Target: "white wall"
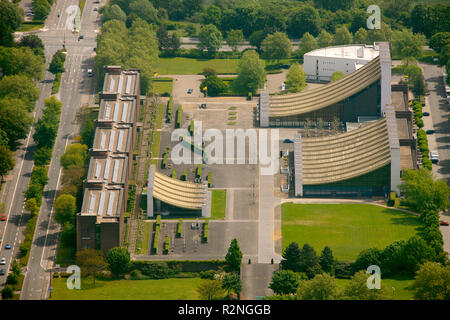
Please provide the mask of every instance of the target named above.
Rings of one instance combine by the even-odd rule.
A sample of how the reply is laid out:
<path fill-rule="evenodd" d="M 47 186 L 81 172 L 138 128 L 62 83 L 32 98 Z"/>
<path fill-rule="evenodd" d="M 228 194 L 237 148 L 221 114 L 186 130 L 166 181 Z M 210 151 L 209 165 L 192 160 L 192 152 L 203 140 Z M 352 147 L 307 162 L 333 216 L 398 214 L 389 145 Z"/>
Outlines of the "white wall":
<path fill-rule="evenodd" d="M 306 55 L 304 57 L 304 65 L 303 67 L 308 79 L 314 79 L 319 80 L 330 81 L 331 79 L 331 75 L 336 71 L 340 71 L 347 75 L 355 71 L 357 64 L 366 64 L 369 62 L 368 60 L 358 59 L 340 58 Z M 318 61 L 318 74 L 319 78 L 317 79 L 316 66 L 316 61 Z"/>

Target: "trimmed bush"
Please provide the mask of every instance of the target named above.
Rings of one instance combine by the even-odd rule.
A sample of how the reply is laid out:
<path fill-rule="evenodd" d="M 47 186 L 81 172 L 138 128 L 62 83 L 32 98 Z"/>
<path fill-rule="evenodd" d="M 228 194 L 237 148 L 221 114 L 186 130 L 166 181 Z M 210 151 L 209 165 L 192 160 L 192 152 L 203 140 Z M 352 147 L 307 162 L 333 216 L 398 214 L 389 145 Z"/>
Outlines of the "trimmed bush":
<path fill-rule="evenodd" d="M 167 254 L 169 253 L 170 245 L 170 237 L 168 236 L 166 236 L 164 243 L 164 253 Z"/>
<path fill-rule="evenodd" d="M 211 180 L 212 182 L 211 172 L 208 172 L 208 178 L 207 176 L 208 183 L 208 187 L 211 187 Z"/>
<path fill-rule="evenodd" d="M 202 171 L 202 167 L 200 163 L 197 168 L 197 173 L 196 173 L 198 178 L 201 177 Z"/>
<path fill-rule="evenodd" d="M 153 251 L 156 255 L 158 252 L 158 247 L 159 235 L 160 227 L 157 223 L 155 230 L 155 233 L 153 245 Z"/>
<path fill-rule="evenodd" d="M 170 176 L 174 179 L 176 179 L 176 172 L 175 167 L 172 172 L 172 176 Z"/>
<path fill-rule="evenodd" d="M 176 127 L 179 128 L 181 127 L 182 113 L 182 106 L 178 106 L 177 117 L 176 123 Z"/>
<path fill-rule="evenodd" d="M 203 224 L 203 242 L 208 242 L 209 232 L 209 223 L 208 221 Z"/>
<path fill-rule="evenodd" d="M 161 215 L 157 215 L 156 222 L 156 226 L 160 226 L 161 224 Z"/>
<path fill-rule="evenodd" d="M 177 226 L 177 231 L 176 235 L 178 239 L 179 238 L 182 236 L 183 230 L 183 221 L 184 220 L 180 219 Z"/>

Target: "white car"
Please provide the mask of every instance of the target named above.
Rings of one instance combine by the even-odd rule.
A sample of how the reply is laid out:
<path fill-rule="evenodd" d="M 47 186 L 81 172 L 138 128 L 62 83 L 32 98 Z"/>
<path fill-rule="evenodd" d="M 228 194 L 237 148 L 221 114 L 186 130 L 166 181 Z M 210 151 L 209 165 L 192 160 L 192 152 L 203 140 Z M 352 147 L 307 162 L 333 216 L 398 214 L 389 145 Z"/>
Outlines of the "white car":
<path fill-rule="evenodd" d="M 5 265 L 6 263 L 6 259 L 5 258 L 1 258 L 0 261 L 0 265 Z"/>
<path fill-rule="evenodd" d="M 430 151 L 430 159 L 432 163 L 438 163 L 439 161 L 439 156 L 437 152 L 435 151 Z"/>

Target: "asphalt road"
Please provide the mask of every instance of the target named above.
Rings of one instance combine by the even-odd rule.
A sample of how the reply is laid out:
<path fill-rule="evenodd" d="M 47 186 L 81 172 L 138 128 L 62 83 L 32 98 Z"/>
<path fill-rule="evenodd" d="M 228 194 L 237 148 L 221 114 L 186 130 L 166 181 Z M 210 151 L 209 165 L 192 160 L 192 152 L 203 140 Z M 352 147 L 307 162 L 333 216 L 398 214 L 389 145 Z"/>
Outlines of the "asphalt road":
<path fill-rule="evenodd" d="M 62 47 L 64 40 L 67 51 L 67 55 L 65 65 L 66 71 L 63 75 L 60 90 L 57 96 L 63 103 L 59 129 L 49 170 L 49 180 L 44 192 L 44 198 L 38 218 L 26 273 L 22 289 L 21 299 L 46 299 L 49 293 L 50 275 L 48 271 L 53 266 L 56 255 L 57 242 L 59 234 L 59 227 L 53 220 L 53 205 L 60 182 L 62 170 L 59 160 L 67 145 L 71 143 L 75 127 L 73 122 L 78 108 L 85 103 L 92 103 L 95 90 L 94 78 L 87 78 L 87 69 L 93 67 L 93 60 L 95 53 L 93 49 L 96 45 L 96 33 L 99 29 L 99 18 L 98 13 L 93 11 L 95 5 L 91 2 L 86 2 L 81 21 L 80 34 L 73 34 L 67 27 L 66 20 L 71 19 L 65 10 L 72 5 L 78 5 L 78 0 L 60 0 L 52 9 L 43 31 L 37 34 L 44 42 L 47 61 L 51 61 L 53 54 Z M 24 199 L 23 192 L 27 188 L 32 167 L 32 153 L 34 146 L 34 142 L 31 137 L 30 146 L 18 185 L 20 186 L 12 199 L 14 215 L 22 216 Z M 40 84 L 41 96 L 37 109 L 41 110 L 43 106 L 43 99 L 50 96 L 53 76 L 46 71 L 44 82 Z M 21 234 L 17 229 L 17 225 L 11 223 L 6 232 L 7 240 L 12 242 L 15 232 Z M 84 39 L 78 41 L 78 35 L 83 35 Z M 20 242 L 16 241 L 14 249 L 18 248 Z M 9 221 L 13 221 L 18 217 L 12 216 Z"/>

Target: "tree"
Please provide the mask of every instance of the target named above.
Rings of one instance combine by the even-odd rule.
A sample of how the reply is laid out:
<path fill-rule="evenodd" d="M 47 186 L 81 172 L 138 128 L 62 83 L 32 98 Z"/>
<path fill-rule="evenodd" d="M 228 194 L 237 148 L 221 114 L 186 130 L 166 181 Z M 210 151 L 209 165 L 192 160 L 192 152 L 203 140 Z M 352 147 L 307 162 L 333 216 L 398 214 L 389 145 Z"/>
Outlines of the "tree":
<path fill-rule="evenodd" d="M 325 30 L 323 28 L 322 30 L 318 36 L 317 40 L 318 42 L 318 46 L 321 48 L 327 47 L 332 45 L 333 43 L 333 36 Z"/>
<path fill-rule="evenodd" d="M 159 22 L 158 19 L 158 13 L 150 1 L 146 0 L 134 0 L 130 2 L 129 7 L 129 15 L 133 14 L 137 17 L 143 20 L 148 23 L 155 23 Z"/>
<path fill-rule="evenodd" d="M 76 209 L 76 199 L 74 196 L 67 194 L 63 194 L 58 197 L 55 202 L 55 220 L 62 225 L 66 222 L 72 222 L 73 220 Z"/>
<path fill-rule="evenodd" d="M 234 271 L 238 273 L 240 273 L 240 269 L 242 261 L 242 253 L 239 246 L 236 238 L 233 238 L 231 242 L 228 252 L 225 257 L 226 263 L 227 263 L 227 267 L 229 271 Z"/>
<path fill-rule="evenodd" d="M 318 11 L 313 7 L 309 5 L 305 5 L 291 10 L 288 16 L 287 29 L 290 36 L 294 38 L 300 38 L 304 33 L 308 32 L 314 36 L 316 36 L 320 33 L 321 21 Z"/>
<path fill-rule="evenodd" d="M 428 245 L 421 237 L 416 236 L 407 240 L 404 247 L 403 254 L 403 263 L 407 272 L 414 274 L 419 268 L 419 266 L 427 261 L 436 261 L 436 254 L 433 248 Z"/>
<path fill-rule="evenodd" d="M 195 37 L 197 34 L 197 28 L 192 24 L 190 24 L 186 26 L 185 31 L 189 37 Z"/>
<path fill-rule="evenodd" d="M 125 12 L 116 4 L 115 4 L 111 6 L 106 6 L 103 15 L 103 22 L 106 22 L 113 19 L 125 22 L 127 20 L 127 16 Z"/>
<path fill-rule="evenodd" d="M 323 271 L 330 274 L 334 271 L 333 270 L 335 262 L 332 251 L 327 245 L 323 250 L 319 259 L 319 263 Z"/>
<path fill-rule="evenodd" d="M 293 93 L 302 91 L 306 86 L 306 75 L 299 63 L 294 63 L 289 70 L 289 71 L 286 77 L 286 83 L 288 92 Z"/>
<path fill-rule="evenodd" d="M 261 49 L 261 45 L 265 38 L 265 34 L 264 31 L 260 30 L 254 32 L 250 35 L 249 40 L 250 45 L 255 46 L 259 52 Z"/>
<path fill-rule="evenodd" d="M 95 134 L 94 122 L 90 119 L 88 119 L 83 123 L 83 127 L 81 131 L 81 142 L 82 144 L 87 146 L 88 148 L 89 149 L 93 147 L 93 145 Z"/>
<path fill-rule="evenodd" d="M 418 59 L 422 57 L 423 51 L 422 46 L 426 44 L 426 39 L 424 35 L 420 34 L 413 34 L 412 30 L 404 29 L 402 31 L 398 30 L 394 31 L 392 35 L 392 54 L 400 58 L 411 57 Z"/>
<path fill-rule="evenodd" d="M 296 293 L 299 285 L 296 274 L 290 270 L 282 270 L 274 273 L 272 277 L 271 284 L 270 282 L 269 288 L 273 290 L 275 294 L 279 295 L 288 294 L 292 294 Z"/>
<path fill-rule="evenodd" d="M 22 9 L 15 3 L 11 3 L 11 2 L 6 0 L 2 0 L 0 3 L 0 21 L 4 22 L 6 27 L 8 27 L 12 32 L 18 29 L 22 23 L 24 17 L 24 13 Z"/>
<path fill-rule="evenodd" d="M 33 3 L 33 7 L 35 16 L 33 17 L 37 20 L 41 20 L 44 21 L 50 13 L 51 9 L 51 6 L 48 1 L 44 0 L 35 0 Z"/>
<path fill-rule="evenodd" d="M 39 211 L 39 206 L 38 208 L 36 200 L 35 198 L 31 198 L 31 199 L 26 200 L 25 205 L 25 209 L 30 212 L 32 216 L 36 215 Z"/>
<path fill-rule="evenodd" d="M 450 289 L 449 285 L 450 281 L 450 265 L 445 266 L 432 262 L 425 262 L 416 273 L 415 279 L 411 287 L 414 291 L 414 298 L 421 300 L 450 300 Z"/>
<path fill-rule="evenodd" d="M 197 293 L 198 293 L 201 300 L 215 300 L 219 299 L 223 296 L 223 292 L 221 282 L 217 280 L 204 280 L 197 288 Z"/>
<path fill-rule="evenodd" d="M 12 153 L 6 146 L 2 145 L 0 145 L 0 176 L 2 181 L 4 179 L 3 178 L 8 172 L 14 168 L 15 162 L 13 158 Z"/>
<path fill-rule="evenodd" d="M 334 44 L 336 45 L 340 45 L 351 44 L 353 40 L 353 36 L 345 26 L 340 26 L 342 27 L 337 28 L 334 37 Z"/>
<path fill-rule="evenodd" d="M 302 37 L 299 42 L 299 47 L 298 52 L 297 54 L 299 58 L 303 58 L 304 54 L 309 52 L 318 48 L 318 43 L 317 41 L 310 33 L 306 32 Z"/>
<path fill-rule="evenodd" d="M 370 248 L 360 252 L 357 258 L 352 267 L 355 273 L 356 272 L 361 270 L 365 270 L 371 265 L 376 265 L 380 266 L 381 265 L 381 261 L 382 253 L 379 249 L 375 248 Z"/>
<path fill-rule="evenodd" d="M 199 39 L 200 43 L 198 44 L 198 48 L 201 50 L 207 49 L 208 53 L 214 53 L 221 47 L 222 39 L 222 35 L 215 25 L 210 24 L 202 27 L 199 34 Z"/>
<path fill-rule="evenodd" d="M 8 285 L 6 285 L 2 290 L 1 292 L 2 300 L 8 300 L 13 298 L 14 296 L 14 291 L 12 286 Z"/>
<path fill-rule="evenodd" d="M 407 241 L 402 240 L 400 241 L 396 241 L 392 243 L 386 247 L 382 250 L 380 259 L 381 259 L 380 269 L 383 271 L 383 276 L 389 276 L 397 274 L 407 270 L 405 269 L 403 258 L 404 247 Z"/>
<path fill-rule="evenodd" d="M 227 273 L 223 276 L 222 281 L 222 288 L 226 290 L 228 294 L 229 297 L 232 290 L 233 291 L 239 296 L 241 291 L 242 291 L 242 283 L 238 274 L 232 273 Z"/>
<path fill-rule="evenodd" d="M 449 192 L 447 184 L 444 180 L 436 179 L 434 178 L 432 173 L 426 169 L 422 168 L 418 170 L 404 170 L 401 178 L 403 182 L 399 187 L 407 202 L 410 207 L 420 213 L 425 212 L 427 209 L 444 210 L 448 207 L 448 198 Z"/>
<path fill-rule="evenodd" d="M 31 112 L 34 108 L 34 104 L 39 98 L 40 93 L 33 80 L 29 77 L 23 74 L 19 74 L 15 75 L 5 76 L 0 80 L 0 98 L 8 97 L 23 100 L 27 107 L 27 111 Z"/>
<path fill-rule="evenodd" d="M 37 143 L 39 147 L 45 147 L 49 148 L 53 147 L 57 135 L 58 127 L 58 122 L 47 119 L 44 117 L 37 122 L 35 129 L 35 132 L 33 138 Z"/>
<path fill-rule="evenodd" d="M 157 36 L 159 44 L 159 48 L 160 50 L 167 49 L 169 46 L 170 39 L 168 33 L 167 29 L 165 25 L 160 25 L 160 26 L 157 31 Z"/>
<path fill-rule="evenodd" d="M 4 47 L 0 47 L 0 66 L 1 67 L 4 75 L 13 75 L 22 73 L 29 76 L 35 80 L 39 80 L 43 78 L 44 62 L 44 57 L 34 54 L 33 50 L 27 47 L 9 48 Z"/>
<path fill-rule="evenodd" d="M 386 300 L 391 298 L 388 291 L 383 282 L 382 281 L 380 289 L 369 289 L 367 285 L 367 280 L 370 275 L 365 271 L 361 270 L 354 275 L 344 290 L 344 294 L 348 299 L 357 300 Z"/>
<path fill-rule="evenodd" d="M 0 99 L 0 128 L 6 133 L 9 147 L 14 148 L 16 147 L 17 141 L 26 138 L 32 121 L 26 110 L 22 108 L 17 108 L 16 105 L 20 105 L 21 101 L 16 99 L 2 98 L 4 99 Z"/>
<path fill-rule="evenodd" d="M 440 32 L 435 34 L 430 38 L 429 42 L 429 46 L 438 53 L 441 53 L 441 51 L 446 45 L 450 44 L 450 32 Z"/>
<path fill-rule="evenodd" d="M 354 7 L 356 3 L 356 0 L 342 0 L 338 1 L 332 0 L 316 0 L 317 4 L 323 8 L 327 10 L 333 11 L 342 10 L 348 10 Z"/>
<path fill-rule="evenodd" d="M 18 44 L 18 46 L 24 47 L 28 47 L 32 49 L 36 55 L 41 55 L 39 56 L 45 57 L 44 52 L 44 45 L 42 41 L 38 36 L 34 34 L 29 34 L 31 35 L 26 35 L 21 38 Z"/>
<path fill-rule="evenodd" d="M 218 77 L 215 75 L 210 75 L 204 80 L 202 82 L 200 86 L 200 90 L 203 91 L 203 88 L 207 87 L 207 94 L 210 96 L 218 96 L 227 91 L 228 87 L 226 83 Z"/>
<path fill-rule="evenodd" d="M 346 75 L 342 71 L 338 70 L 334 72 L 333 73 L 331 76 L 331 82 L 334 82 L 344 78 Z"/>
<path fill-rule="evenodd" d="M 61 73 L 65 71 L 64 64 L 66 56 L 65 55 L 62 50 L 58 50 L 54 55 L 51 62 L 49 66 L 49 71 L 54 74 Z"/>
<path fill-rule="evenodd" d="M 210 5 L 204 12 L 202 15 L 201 20 L 202 20 L 202 24 L 205 25 L 211 24 L 216 26 L 217 27 L 221 26 L 222 20 L 222 10 L 218 7 L 214 5 Z"/>
<path fill-rule="evenodd" d="M 315 274 L 320 273 L 321 269 L 320 271 L 319 259 L 315 251 L 310 245 L 306 244 L 304 244 L 300 254 L 300 270 L 298 271 L 306 273 L 309 279 L 313 278 Z"/>
<path fill-rule="evenodd" d="M 365 44 L 367 43 L 368 33 L 366 29 L 364 28 L 359 28 L 354 35 L 354 39 L 353 39 L 355 44 Z"/>
<path fill-rule="evenodd" d="M 245 93 L 250 92 L 255 94 L 258 88 L 262 87 L 265 81 L 266 77 L 264 62 L 259 59 L 259 55 L 253 50 L 249 50 L 244 53 L 239 61 L 238 66 L 238 77 L 233 81 L 233 85 L 236 85 L 237 91 L 235 92 L 242 91 Z"/>
<path fill-rule="evenodd" d="M 95 287 L 95 280 L 96 276 L 100 271 L 106 269 L 107 265 L 104 259 L 103 253 L 99 250 L 91 249 L 93 248 L 87 248 L 89 249 L 84 249 L 77 251 L 76 256 L 76 263 L 80 268 L 83 276 L 93 276 L 94 284 Z"/>
<path fill-rule="evenodd" d="M 17 285 L 19 281 L 18 278 L 17 274 L 13 273 L 9 273 L 11 274 L 8 274 L 6 282 L 7 285 L 13 285 L 11 286 Z"/>
<path fill-rule="evenodd" d="M 122 247 L 116 247 L 109 250 L 106 259 L 107 264 L 108 262 L 108 267 L 112 274 L 116 276 L 120 276 L 128 272 L 130 267 L 130 253 L 126 248 Z"/>
<path fill-rule="evenodd" d="M 283 258 L 280 263 L 281 269 L 286 270 L 291 270 L 295 272 L 300 272 L 300 257 L 301 253 L 297 243 L 296 242 L 292 242 L 287 246 L 283 252 L 282 256 Z"/>
<path fill-rule="evenodd" d="M 298 290 L 297 291 L 297 295 L 298 299 L 303 300 L 334 300 L 339 298 L 339 291 L 335 279 L 326 273 L 315 275 L 315 277 L 311 280 L 307 281 L 300 281 Z"/>
<path fill-rule="evenodd" d="M 52 152 L 52 148 L 46 147 L 41 147 L 34 153 L 34 157 L 35 165 L 41 166 L 49 164 L 51 160 Z"/>
<path fill-rule="evenodd" d="M 87 156 L 87 146 L 83 144 L 76 143 L 69 146 L 61 157 L 61 164 L 66 170 L 70 167 L 72 167 L 79 168 L 83 166 L 86 160 Z"/>
<path fill-rule="evenodd" d="M 208 76 L 213 76 L 217 75 L 217 73 L 215 69 L 209 67 L 205 67 L 203 70 L 202 74 L 203 74 L 205 78 L 210 77 Z"/>
<path fill-rule="evenodd" d="M 275 33 L 268 35 L 262 43 L 263 57 L 266 59 L 273 61 L 280 61 L 278 60 L 289 58 L 291 54 L 292 48 L 291 42 L 285 33 L 279 32 L 275 32 Z"/>
<path fill-rule="evenodd" d="M 173 52 L 179 49 L 181 45 L 181 41 L 179 37 L 176 32 L 173 32 L 169 39 L 169 44 L 168 49 L 172 51 Z"/>
<path fill-rule="evenodd" d="M 233 52 L 236 52 L 240 43 L 244 41 L 244 36 L 242 30 L 230 30 L 227 34 L 227 44 L 231 47 Z"/>

